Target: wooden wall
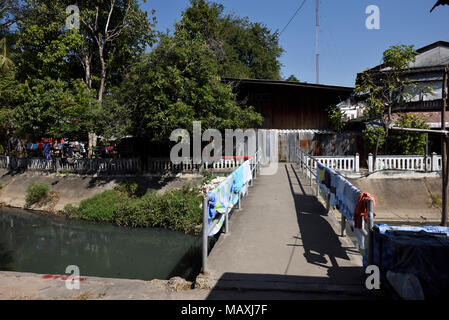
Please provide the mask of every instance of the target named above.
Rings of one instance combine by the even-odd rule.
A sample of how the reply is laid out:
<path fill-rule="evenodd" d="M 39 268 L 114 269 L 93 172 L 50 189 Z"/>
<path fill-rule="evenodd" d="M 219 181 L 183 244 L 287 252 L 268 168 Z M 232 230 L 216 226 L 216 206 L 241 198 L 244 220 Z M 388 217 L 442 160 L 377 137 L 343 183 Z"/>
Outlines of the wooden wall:
<path fill-rule="evenodd" d="M 238 97 L 241 101 L 247 99 L 246 105 L 254 106 L 257 112 L 261 113 L 264 118 L 263 129 L 329 129 L 329 122 L 326 110 L 327 106 L 333 104 L 337 104 L 349 96 L 351 91 L 322 88 L 316 88 L 286 85 L 258 83 L 247 83 L 243 82 L 239 84 L 238 93 Z"/>

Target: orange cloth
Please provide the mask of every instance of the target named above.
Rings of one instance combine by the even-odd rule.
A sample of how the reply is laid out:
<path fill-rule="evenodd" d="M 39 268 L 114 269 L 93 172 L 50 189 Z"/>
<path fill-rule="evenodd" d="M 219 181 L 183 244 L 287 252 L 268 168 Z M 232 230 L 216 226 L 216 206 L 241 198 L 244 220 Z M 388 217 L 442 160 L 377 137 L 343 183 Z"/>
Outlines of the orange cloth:
<path fill-rule="evenodd" d="M 362 228 L 362 219 L 364 219 L 366 223 L 368 220 L 368 213 L 367 200 L 370 200 L 369 199 L 373 201 L 373 210 L 374 212 L 375 205 L 375 200 L 374 196 L 370 195 L 371 194 L 364 192 L 366 193 L 361 193 L 359 197 L 355 208 L 354 215 L 354 227 L 360 229 Z M 373 211 L 373 216 L 376 216 L 375 215 Z"/>

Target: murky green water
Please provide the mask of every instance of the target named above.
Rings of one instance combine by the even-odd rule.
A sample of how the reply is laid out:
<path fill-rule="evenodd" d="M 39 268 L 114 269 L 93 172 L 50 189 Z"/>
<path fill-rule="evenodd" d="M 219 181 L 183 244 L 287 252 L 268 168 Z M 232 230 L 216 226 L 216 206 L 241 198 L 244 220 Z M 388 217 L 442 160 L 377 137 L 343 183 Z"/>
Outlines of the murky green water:
<path fill-rule="evenodd" d="M 4 270 L 45 274 L 65 274 L 67 265 L 78 265 L 81 275 L 105 277 L 149 280 L 154 279 L 168 279 L 174 276 L 178 276 L 191 279 L 199 273 L 201 266 L 201 238 L 167 230 L 159 229 L 137 229 L 118 227 L 110 224 L 96 223 L 66 219 L 61 217 L 17 209 L 5 208 L 0 208 L 0 270 Z"/>

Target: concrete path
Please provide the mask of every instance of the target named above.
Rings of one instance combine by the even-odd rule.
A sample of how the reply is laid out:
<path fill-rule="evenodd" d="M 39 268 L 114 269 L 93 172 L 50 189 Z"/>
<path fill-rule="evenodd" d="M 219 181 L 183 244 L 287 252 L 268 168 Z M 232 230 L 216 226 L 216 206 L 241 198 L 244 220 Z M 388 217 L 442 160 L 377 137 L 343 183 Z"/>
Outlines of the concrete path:
<path fill-rule="evenodd" d="M 209 274 L 200 280 L 208 281 L 212 291 L 208 298 L 214 298 L 214 290 L 232 289 L 247 290 L 272 290 L 311 293 L 312 294 L 346 295 L 368 297 L 368 292 L 364 289 L 362 258 L 357 249 L 349 238 L 338 236 L 339 226 L 333 214 L 326 215 L 325 207 L 313 194 L 308 181 L 293 164 L 280 164 L 276 176 L 260 176 L 243 201 L 243 210 L 234 212 L 230 220 L 230 232 L 220 237 L 209 256 Z"/>
<path fill-rule="evenodd" d="M 269 290 L 265 291 L 255 290 L 243 290 L 191 289 L 185 286 L 183 282 L 179 284 L 164 280 L 157 280 L 147 281 L 139 280 L 86 277 L 80 284 L 80 289 L 67 290 L 64 279 L 53 279 L 41 274 L 0 271 L 0 300 L 203 300 L 207 299 L 220 300 L 314 300 L 330 299 L 327 295 L 296 292 L 290 292 Z M 340 300 L 345 300 L 349 297 L 336 295 L 331 299 Z M 348 299 L 357 299 L 355 296 Z"/>

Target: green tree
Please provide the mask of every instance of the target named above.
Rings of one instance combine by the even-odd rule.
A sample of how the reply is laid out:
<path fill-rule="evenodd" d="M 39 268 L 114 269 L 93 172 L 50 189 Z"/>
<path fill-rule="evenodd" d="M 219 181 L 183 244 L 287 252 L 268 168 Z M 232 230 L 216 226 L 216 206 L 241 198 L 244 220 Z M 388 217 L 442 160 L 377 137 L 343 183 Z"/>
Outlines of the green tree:
<path fill-rule="evenodd" d="M 422 133 L 407 132 L 401 131 L 396 131 L 391 134 L 390 138 L 391 142 L 389 143 L 392 154 L 409 155 L 425 155 L 426 139 L 426 134 Z M 397 127 L 411 128 L 424 129 L 429 129 L 429 125 L 424 117 L 418 116 L 411 113 L 404 113 L 396 122 Z"/>
<path fill-rule="evenodd" d="M 3 150 L 9 151 L 8 146 L 8 140 L 14 128 L 14 124 L 13 113 L 14 109 L 18 103 L 19 99 L 19 89 L 20 85 L 15 79 L 13 70 L 6 72 L 0 72 L 0 144 Z"/>
<path fill-rule="evenodd" d="M 377 151 L 378 149 L 383 147 L 385 143 L 386 137 L 384 128 L 381 126 L 373 126 L 368 128 L 361 133 L 363 133 L 364 143 L 368 153 L 374 153 L 377 157 Z"/>
<path fill-rule="evenodd" d="M 236 105 L 235 97 L 230 86 L 223 84 L 218 76 L 219 67 L 214 53 L 201 36 L 191 39 L 185 31 L 179 30 L 173 38 L 167 35 L 162 36 L 159 46 L 155 49 L 133 68 L 124 83 L 117 92 L 118 103 L 124 106 L 132 120 L 130 130 L 134 135 L 147 137 L 154 141 L 168 141 L 171 132 L 178 128 L 191 129 L 193 120 L 202 121 L 203 128 L 211 128 L 222 129 L 239 127 L 244 129 L 262 123 L 262 117 L 254 111 L 252 107 L 242 108 Z"/>
<path fill-rule="evenodd" d="M 154 43 L 156 34 L 154 30 L 155 18 L 149 20 L 147 12 L 142 11 L 137 0 L 86 0 L 80 3 L 81 26 L 80 31 L 83 39 L 81 50 L 77 52 L 77 58 L 81 63 L 85 72 L 85 82 L 90 89 L 94 80 L 98 89 L 98 100 L 101 106 L 107 88 L 107 84 L 116 85 L 123 80 L 123 76 L 129 68 L 145 51 L 146 47 Z"/>
<path fill-rule="evenodd" d="M 344 116 L 344 114 L 341 110 L 337 105 L 332 105 L 327 108 L 327 111 L 331 129 L 337 132 L 342 132 L 345 128 L 346 124 L 343 120 Z"/>
<path fill-rule="evenodd" d="M 28 14 L 18 24 L 18 45 L 22 52 L 19 65 L 19 75 L 21 80 L 36 78 L 42 79 L 46 77 L 68 81 L 82 77 L 89 91 L 95 88 L 100 106 L 107 89 L 107 84 L 115 85 L 121 82 L 125 73 L 129 68 L 144 52 L 147 46 L 153 44 L 155 39 L 154 22 L 148 19 L 148 14 L 140 8 L 137 0 L 116 0 L 76 1 L 80 11 L 80 29 L 66 29 L 66 7 L 73 4 L 71 0 L 29 0 Z"/>
<path fill-rule="evenodd" d="M 424 88 L 416 89 L 416 84 L 405 76 L 405 72 L 409 67 L 410 63 L 414 62 L 417 54 L 413 46 L 399 45 L 391 47 L 383 53 L 383 63 L 378 70 L 368 70 L 359 75 L 357 80 L 355 92 L 361 97 L 364 97 L 367 105 L 367 115 L 372 118 L 380 119 L 383 126 L 386 137 L 389 135 L 389 129 L 392 124 L 392 107 L 396 105 L 400 105 L 409 101 L 413 96 L 410 92 L 417 91 L 423 93 L 427 93 L 431 92 L 431 88 Z M 388 146 L 388 139 L 385 139 L 386 143 L 384 145 L 385 151 Z M 375 157 L 378 151 L 376 148 Z"/>
<path fill-rule="evenodd" d="M 37 114 L 45 119 L 46 110 L 55 111 L 59 102 L 61 111 L 53 115 L 63 123 L 58 123 L 59 128 L 67 135 L 71 133 L 79 137 L 81 130 L 88 130 L 91 144 L 96 140 L 94 132 L 102 134 L 98 119 L 108 119 L 121 118 L 123 114 L 114 115 L 114 110 L 123 110 L 114 100 L 113 90 L 122 82 L 132 65 L 140 60 L 146 49 L 154 43 L 156 36 L 154 29 L 155 18 L 150 19 L 149 14 L 141 9 L 138 0 L 99 0 L 91 1 L 83 0 L 75 2 L 80 10 L 80 29 L 66 29 L 66 20 L 68 16 L 65 10 L 74 1 L 66 0 L 28 0 L 27 5 L 27 13 L 17 24 L 17 45 L 20 50 L 20 54 L 17 60 L 17 78 L 22 83 L 27 81 L 29 90 L 22 94 L 26 108 L 17 112 L 18 118 L 24 121 L 20 126 L 21 134 L 35 135 L 37 126 L 32 120 Z M 98 106 L 102 107 L 106 96 L 108 107 L 104 111 L 92 106 L 92 96 L 96 96 Z M 44 121 L 37 121 L 43 125 L 38 134 L 54 132 L 53 127 L 46 125 Z M 47 100 L 40 103 L 33 98 L 43 95 Z M 101 127 L 109 132 L 113 130 L 106 125 Z M 61 120 L 74 117 L 75 122 Z M 43 87 L 51 91 L 47 93 L 40 91 Z M 81 110 L 87 110 L 84 117 L 80 114 Z M 79 80 L 84 81 L 84 86 L 80 85 Z M 86 92 L 82 93 L 83 88 Z"/>
<path fill-rule="evenodd" d="M 71 54 L 75 53 L 82 43 L 82 39 L 78 31 L 74 29 L 67 30 L 65 26 L 65 21 L 67 17 L 65 10 L 69 1 L 61 0 L 28 0 L 28 6 L 27 15 L 17 23 L 17 44 L 20 54 L 17 59 L 17 76 L 20 81 L 31 80 L 36 78 L 41 79 L 48 77 L 55 79 L 61 79 L 65 81 L 70 81 L 70 79 L 79 77 L 82 73 L 81 66 L 71 59 Z"/>
<path fill-rule="evenodd" d="M 293 74 L 291 75 L 286 79 L 285 80 L 285 81 L 292 82 L 300 82 L 298 78 L 294 75 Z"/>
<path fill-rule="evenodd" d="M 22 85 L 18 104 L 13 111 L 14 126 L 19 137 L 30 139 L 38 139 L 42 137 L 57 137 L 68 136 L 74 139 L 80 139 L 85 140 L 89 129 L 95 122 L 95 116 L 98 105 L 94 96 L 86 90 L 85 84 L 80 80 L 75 80 L 69 83 L 61 80 L 54 80 L 48 77 L 43 79 L 33 79 L 30 84 Z"/>
<path fill-rule="evenodd" d="M 219 76 L 224 77 L 270 79 L 281 80 L 280 71 L 281 65 L 278 59 L 283 51 L 278 42 L 279 38 L 277 32 L 271 32 L 264 24 L 250 22 L 247 17 L 242 18 L 234 15 L 223 13 L 224 9 L 223 5 L 203 0 L 191 0 L 190 7 L 183 12 L 181 22 L 175 26 L 177 31 L 185 30 L 190 39 L 195 39 L 199 33 L 214 52 L 219 63 Z"/>

